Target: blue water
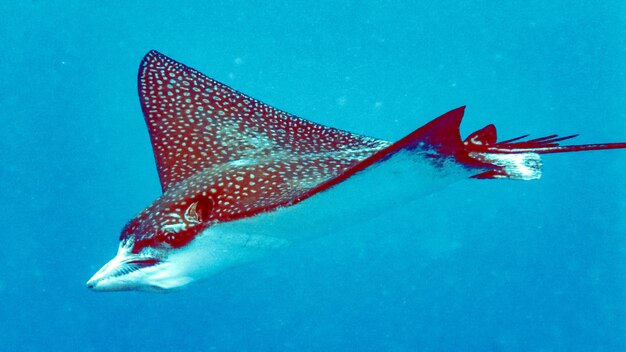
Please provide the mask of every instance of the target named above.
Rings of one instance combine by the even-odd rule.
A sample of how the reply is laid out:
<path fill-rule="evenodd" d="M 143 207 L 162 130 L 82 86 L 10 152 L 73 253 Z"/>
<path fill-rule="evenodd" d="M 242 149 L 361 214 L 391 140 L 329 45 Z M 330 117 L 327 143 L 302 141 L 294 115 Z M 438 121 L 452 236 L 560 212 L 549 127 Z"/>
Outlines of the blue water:
<path fill-rule="evenodd" d="M 522 134 L 581 133 L 580 143 L 626 140 L 626 4 L 613 0 L 600 3 L 530 1 L 509 5 L 498 2 L 469 1 L 397 2 L 392 1 L 304 2 L 239 1 L 123 2 L 108 5 L 85 2 L 7 1 L 0 3 L 0 161 L 2 220 L 0 275 L 0 351 L 70 350 L 75 351 L 154 350 L 253 351 L 626 351 L 626 150 L 547 156 L 543 180 L 531 182 L 465 181 L 411 204 L 402 204 L 379 217 L 287 251 L 256 264 L 239 267 L 175 294 L 91 293 L 83 284 L 116 251 L 118 234 L 124 223 L 159 195 L 160 187 L 136 92 L 136 75 L 140 59 L 150 48 L 158 50 L 240 90 L 280 108 L 321 123 L 387 139 L 398 139 L 436 116 L 461 105 L 468 105 L 462 131 L 465 135 L 493 121 L 504 138 Z"/>

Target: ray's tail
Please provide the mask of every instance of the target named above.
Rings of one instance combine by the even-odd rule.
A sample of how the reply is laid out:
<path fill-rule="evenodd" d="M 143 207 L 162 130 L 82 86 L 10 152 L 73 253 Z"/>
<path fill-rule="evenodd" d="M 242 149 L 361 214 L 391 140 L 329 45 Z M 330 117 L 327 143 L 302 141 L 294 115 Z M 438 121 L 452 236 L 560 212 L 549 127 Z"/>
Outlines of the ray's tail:
<path fill-rule="evenodd" d="M 430 157 L 436 160 L 440 159 L 453 158 L 459 163 L 470 169 L 474 169 L 478 172 L 471 178 L 484 179 L 508 179 L 529 180 L 541 178 L 541 154 L 616 149 L 626 148 L 626 142 L 560 146 L 560 142 L 572 139 L 578 135 L 572 135 L 561 137 L 555 134 L 539 138 L 525 140 L 529 135 L 521 136 L 503 141 L 497 141 L 496 127 L 491 124 L 471 134 L 463 141 L 460 135 L 459 128 L 464 112 L 464 107 L 460 107 L 445 114 L 425 125 L 391 146 L 390 148 L 429 150 L 434 151 Z"/>
<path fill-rule="evenodd" d="M 529 135 L 524 135 L 511 139 L 498 142 L 497 138 L 496 127 L 491 124 L 473 133 L 465 139 L 464 144 L 469 156 L 478 160 L 494 164 L 501 167 L 473 176 L 480 179 L 500 178 L 521 179 L 525 180 L 539 178 L 541 174 L 541 163 L 539 154 L 616 149 L 626 148 L 626 143 L 609 143 L 561 146 L 559 143 L 578 136 L 578 134 L 561 137 L 555 134 L 539 138 L 524 140 Z"/>

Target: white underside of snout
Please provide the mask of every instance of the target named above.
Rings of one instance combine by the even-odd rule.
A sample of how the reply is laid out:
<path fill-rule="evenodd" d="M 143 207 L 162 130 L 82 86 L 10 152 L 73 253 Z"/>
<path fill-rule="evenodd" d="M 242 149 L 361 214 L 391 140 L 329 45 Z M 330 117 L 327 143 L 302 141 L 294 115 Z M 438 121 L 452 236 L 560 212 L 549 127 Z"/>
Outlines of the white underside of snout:
<path fill-rule="evenodd" d="M 141 256 L 131 253 L 130 248 L 124 247 L 120 247 L 116 256 L 101 268 L 86 284 L 89 289 L 96 291 L 112 291 L 135 290 L 154 291 L 165 290 L 186 284 L 184 276 L 172 277 L 172 281 L 167 281 L 163 282 L 158 280 L 159 272 L 162 272 L 165 267 L 159 264 L 138 269 L 131 270 L 133 264 L 129 264 L 130 261 L 143 258 Z"/>

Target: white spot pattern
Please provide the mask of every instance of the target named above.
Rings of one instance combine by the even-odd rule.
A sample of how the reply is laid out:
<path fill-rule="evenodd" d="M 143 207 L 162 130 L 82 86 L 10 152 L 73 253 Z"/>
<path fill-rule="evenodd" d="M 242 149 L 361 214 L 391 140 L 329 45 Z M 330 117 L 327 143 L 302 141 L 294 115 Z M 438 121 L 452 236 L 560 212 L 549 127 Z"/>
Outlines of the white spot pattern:
<path fill-rule="evenodd" d="M 164 194 L 132 220 L 122 232 L 121 240 L 131 243 L 136 253 L 146 246 L 183 246 L 203 230 L 215 223 L 234 220 L 298 202 L 313 188 L 337 176 L 391 143 L 319 125 L 278 110 L 221 84 L 182 64 L 178 63 L 155 51 L 150 51 L 141 63 L 139 78 L 139 93 L 155 156 Z M 189 223 L 184 215 L 189 207 L 203 197 L 210 199 L 211 208 L 209 217 L 202 223 Z"/>
<path fill-rule="evenodd" d="M 296 155 L 332 152 L 347 149 L 379 149 L 389 144 L 377 139 L 355 135 L 348 132 L 316 124 L 281 111 L 245 95 L 155 51 L 150 51 L 141 63 L 139 78 L 139 91 L 142 106 L 151 137 L 163 191 L 204 168 L 240 159 L 269 157 L 278 153 L 287 153 Z"/>

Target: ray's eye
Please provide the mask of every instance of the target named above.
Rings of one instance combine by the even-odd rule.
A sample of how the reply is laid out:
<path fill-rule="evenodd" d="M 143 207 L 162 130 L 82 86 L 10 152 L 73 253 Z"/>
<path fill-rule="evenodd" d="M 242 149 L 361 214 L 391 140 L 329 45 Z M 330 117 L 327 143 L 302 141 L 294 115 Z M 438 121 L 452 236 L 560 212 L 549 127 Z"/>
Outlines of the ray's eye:
<path fill-rule="evenodd" d="M 192 223 L 201 223 L 207 221 L 209 218 L 214 205 L 213 199 L 206 197 L 200 197 L 191 203 L 189 207 L 186 210 L 184 215 L 186 220 Z"/>

